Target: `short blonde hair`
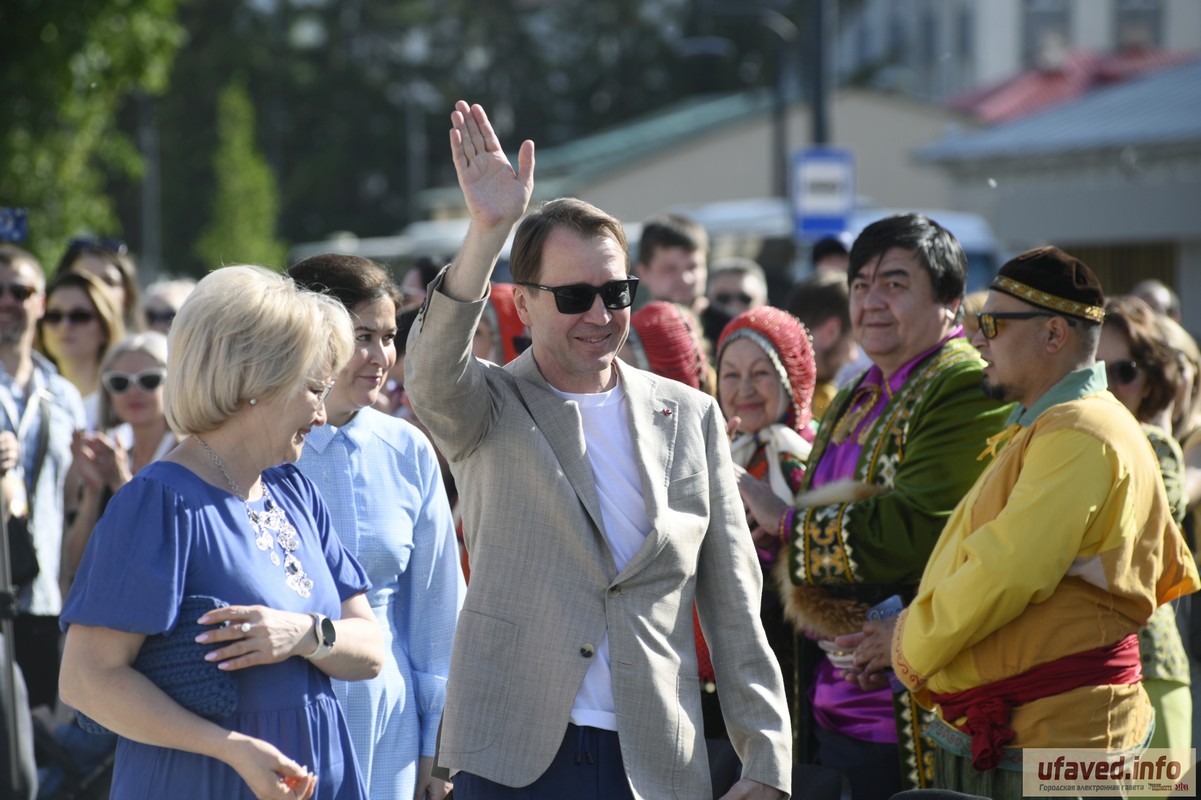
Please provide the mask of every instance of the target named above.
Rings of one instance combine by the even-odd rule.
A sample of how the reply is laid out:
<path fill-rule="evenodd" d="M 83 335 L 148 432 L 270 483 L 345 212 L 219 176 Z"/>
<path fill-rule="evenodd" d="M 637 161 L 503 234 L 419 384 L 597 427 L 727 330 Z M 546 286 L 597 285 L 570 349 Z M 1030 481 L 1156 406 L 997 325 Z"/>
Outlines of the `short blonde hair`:
<path fill-rule="evenodd" d="M 349 360 L 353 349 L 353 329 L 348 313 L 339 301 L 298 287 L 290 278 L 260 267 L 239 265 L 220 268 L 203 278 L 182 305 L 170 331 L 165 403 L 166 418 L 171 428 L 181 435 L 205 433 L 220 427 L 250 400 L 273 400 L 293 392 L 304 383 L 337 375 Z"/>
<path fill-rule="evenodd" d="M 150 357 L 162 368 L 166 369 L 168 358 L 168 346 L 166 336 L 155 331 L 148 331 L 131 334 L 122 339 L 109 349 L 101 365 L 101 374 L 111 371 L 113 363 L 122 355 L 133 353 L 141 353 Z M 114 428 L 122 422 L 117 416 L 113 404 L 111 394 L 101 380 L 99 391 L 99 420 L 101 429 Z"/>

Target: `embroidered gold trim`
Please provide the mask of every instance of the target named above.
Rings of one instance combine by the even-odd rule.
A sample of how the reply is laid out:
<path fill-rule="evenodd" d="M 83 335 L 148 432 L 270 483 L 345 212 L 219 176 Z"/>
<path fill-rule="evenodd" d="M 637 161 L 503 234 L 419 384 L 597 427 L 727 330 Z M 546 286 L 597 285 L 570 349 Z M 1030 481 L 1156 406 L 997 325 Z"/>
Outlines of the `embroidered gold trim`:
<path fill-rule="evenodd" d="M 1036 289 L 1005 276 L 999 276 L 992 282 L 992 288 L 1005 292 L 1035 305 L 1097 323 L 1103 322 L 1105 313 L 1103 308 L 1065 299 Z"/>
<path fill-rule="evenodd" d="M 819 585 L 825 583 L 857 583 L 848 551 L 849 547 L 843 529 L 843 521 L 851 502 L 838 503 L 835 511 L 831 512 L 828 507 L 814 507 L 805 509 L 800 531 L 804 543 L 802 552 L 798 554 L 796 573 L 801 582 L 811 585 Z"/>
<path fill-rule="evenodd" d="M 928 788 L 934 784 L 934 761 L 933 744 L 925 733 L 932 721 L 932 714 L 919 706 L 911 692 L 893 693 L 894 711 L 898 741 L 902 764 L 902 789 Z"/>
<path fill-rule="evenodd" d="M 837 445 L 842 445 L 859 427 L 874 408 L 881 395 L 881 387 L 877 384 L 865 384 L 856 388 L 847 410 L 838 420 L 834 427 L 831 439 Z M 858 443 L 862 445 L 866 434 L 871 426 L 866 426 L 859 436 Z"/>
<path fill-rule="evenodd" d="M 917 369 L 893 396 L 879 418 L 861 432 L 864 450 L 854 471 L 856 479 L 873 485 L 881 482 L 880 462 L 886 448 L 891 442 L 899 461 L 903 461 L 905 426 L 913 406 L 927 390 L 930 383 L 946 369 L 967 361 L 980 362 L 979 354 L 965 339 L 957 338 L 947 342 L 941 351 Z M 854 546 L 845 533 L 845 523 L 854 506 L 853 502 L 839 503 L 830 520 L 816 520 L 814 509 L 807 509 L 795 516 L 793 546 L 789 552 L 795 583 L 816 585 L 827 582 L 840 582 L 840 576 L 848 583 L 862 582 Z M 834 440 L 833 432 L 837 425 L 822 424 L 808 460 L 811 465 L 816 465 Z M 854 412 L 854 400 L 862 396 L 856 392 L 840 392 L 839 401 L 827 408 L 827 419 L 842 421 L 846 414 Z M 815 469 L 808 469 L 802 482 L 802 491 L 809 489 Z M 862 421 L 861 417 L 850 426 L 852 430 Z"/>

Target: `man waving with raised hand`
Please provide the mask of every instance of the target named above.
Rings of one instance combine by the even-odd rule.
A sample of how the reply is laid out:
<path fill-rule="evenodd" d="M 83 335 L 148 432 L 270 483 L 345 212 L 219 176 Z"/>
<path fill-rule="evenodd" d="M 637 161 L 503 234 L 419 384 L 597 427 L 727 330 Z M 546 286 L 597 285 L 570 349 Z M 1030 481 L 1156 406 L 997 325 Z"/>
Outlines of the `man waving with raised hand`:
<path fill-rule="evenodd" d="M 510 165 L 482 107 L 459 102 L 452 116 L 451 149 L 472 222 L 461 251 L 434 283 L 410 335 L 405 384 L 418 415 L 448 458 L 459 486 L 472 577 L 455 640 L 437 762 L 453 773 L 458 800 L 486 798 L 698 798 L 712 795 L 703 731 L 692 616 L 695 604 L 723 686 L 732 687 L 722 700 L 730 736 L 743 765 L 742 778 L 724 798 L 785 798 L 790 790 L 790 737 L 781 674 L 758 620 L 762 580 L 737 489 L 721 415 L 712 397 L 629 366 L 615 358 L 626 338 L 638 279 L 631 277 L 627 243 L 619 220 L 578 199 L 551 200 L 524 217 L 510 250 L 516 307 L 531 336 L 532 347 L 504 368 L 471 357 L 471 339 L 487 298 L 491 271 L 512 228 L 525 213 L 533 189 L 534 145 L 522 143 L 516 172 Z"/>

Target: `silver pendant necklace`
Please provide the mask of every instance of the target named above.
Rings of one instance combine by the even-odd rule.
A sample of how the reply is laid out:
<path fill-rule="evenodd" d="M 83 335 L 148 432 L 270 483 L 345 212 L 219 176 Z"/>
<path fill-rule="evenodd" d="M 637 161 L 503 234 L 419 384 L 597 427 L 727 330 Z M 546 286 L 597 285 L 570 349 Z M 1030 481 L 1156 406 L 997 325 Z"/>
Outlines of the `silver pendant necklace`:
<path fill-rule="evenodd" d="M 294 555 L 300 544 L 298 532 L 275 501 L 267 485 L 263 483 L 264 509 L 261 513 L 251 508 L 239 485 L 212 448 L 199 436 L 194 434 L 193 438 L 205 449 L 233 492 L 244 504 L 249 521 L 256 535 L 255 543 L 259 550 L 267 553 L 274 566 L 283 566 L 286 584 L 304 598 L 310 598 L 313 581 L 308 578 L 299 559 Z M 275 548 L 277 542 L 283 552 L 282 560 Z"/>

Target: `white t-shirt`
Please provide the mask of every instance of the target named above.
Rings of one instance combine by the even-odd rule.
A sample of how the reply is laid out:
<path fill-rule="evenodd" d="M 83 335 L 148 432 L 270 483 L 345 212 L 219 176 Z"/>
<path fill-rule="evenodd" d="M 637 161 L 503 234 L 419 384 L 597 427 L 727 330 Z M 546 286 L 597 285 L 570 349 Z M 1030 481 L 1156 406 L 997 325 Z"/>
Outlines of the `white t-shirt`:
<path fill-rule="evenodd" d="M 99 407 L 100 396 L 99 389 L 82 398 L 85 414 L 86 423 L 88 432 L 92 432 L 100 430 Z"/>
<path fill-rule="evenodd" d="M 619 384 L 606 393 L 574 394 L 554 390 L 559 396 L 577 403 L 580 411 L 587 455 L 593 472 L 601 509 L 605 537 L 619 573 L 641 546 L 650 531 L 651 525 L 646 509 L 626 408 L 624 389 Z M 617 726 L 611 679 L 607 632 L 598 644 L 596 652 L 576 698 L 570 718 L 573 724 L 617 731 Z"/>

